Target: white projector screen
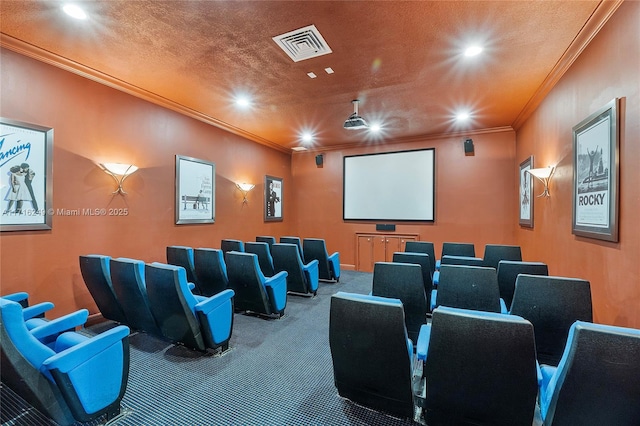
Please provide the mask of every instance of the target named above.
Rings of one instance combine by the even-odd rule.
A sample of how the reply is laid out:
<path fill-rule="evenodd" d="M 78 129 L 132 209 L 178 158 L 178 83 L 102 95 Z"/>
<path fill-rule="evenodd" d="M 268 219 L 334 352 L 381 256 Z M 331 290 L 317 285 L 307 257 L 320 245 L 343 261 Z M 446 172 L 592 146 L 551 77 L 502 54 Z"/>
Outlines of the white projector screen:
<path fill-rule="evenodd" d="M 344 156 L 343 179 L 343 220 L 349 220 L 434 221 L 435 169 L 435 149 L 430 149 L 351 156 Z"/>

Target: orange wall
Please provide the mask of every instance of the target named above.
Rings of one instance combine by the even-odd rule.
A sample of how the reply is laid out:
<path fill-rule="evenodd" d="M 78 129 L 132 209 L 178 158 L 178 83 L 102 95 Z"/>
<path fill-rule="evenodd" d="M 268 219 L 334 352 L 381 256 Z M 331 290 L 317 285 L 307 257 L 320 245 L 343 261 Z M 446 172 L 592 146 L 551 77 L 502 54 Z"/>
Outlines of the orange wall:
<path fill-rule="evenodd" d="M 339 251 L 342 264 L 347 267 L 355 267 L 355 232 L 375 232 L 375 222 L 357 221 L 344 222 L 342 207 L 342 169 L 344 156 L 366 153 L 399 151 L 423 148 L 435 148 L 436 161 L 435 165 L 436 171 L 435 221 L 426 223 L 410 222 L 396 222 L 396 234 L 418 234 L 420 240 L 435 242 L 437 257 L 443 241 L 475 242 L 477 256 L 482 256 L 485 243 L 512 243 L 515 237 L 514 230 L 517 223 L 517 186 L 513 166 L 515 159 L 515 131 L 496 131 L 472 135 L 476 155 L 465 156 L 462 137 L 445 137 L 417 142 L 329 151 L 324 153 L 324 165 L 318 169 L 315 164 L 315 153 L 299 153 L 292 156 L 292 172 L 295 183 L 294 191 L 296 230 L 303 237 L 322 237 L 326 239 L 328 251 Z"/>
<path fill-rule="evenodd" d="M 49 300 L 55 302 L 58 315 L 85 306 L 92 312 L 98 312 L 81 278 L 78 263 L 78 255 L 93 253 L 139 258 L 148 261 L 165 261 L 165 246 L 174 244 L 198 247 L 219 247 L 221 238 L 252 240 L 259 234 L 286 235 L 287 222 L 263 222 L 264 174 L 284 177 L 284 200 L 291 198 L 291 157 L 216 128 L 67 72 L 3 49 L 1 55 L 1 116 L 54 128 L 53 177 L 54 209 L 113 208 L 128 207 L 127 217 L 53 217 L 52 231 L 3 232 L 0 237 L 1 294 L 28 290 L 34 302 Z M 216 162 L 216 224 L 190 225 L 174 225 L 174 217 L 175 154 Z M 135 164 L 141 168 L 125 181 L 126 196 L 111 196 L 116 182 L 97 166 L 98 162 L 122 162 Z M 242 194 L 235 188 L 234 181 L 256 183 L 256 188 L 248 194 L 249 204 L 242 206 Z M 292 206 L 284 202 L 284 218 L 293 216 Z"/>
<path fill-rule="evenodd" d="M 638 219 L 640 207 L 640 62 L 640 2 L 625 2 L 603 28 L 528 120 L 517 132 L 517 163 L 533 154 L 536 167 L 558 164 L 550 186 L 551 198 L 537 199 L 534 208 L 534 229 L 517 229 L 516 240 L 530 256 L 548 263 L 551 274 L 584 278 L 591 282 L 594 309 L 594 320 L 598 322 L 640 328 L 640 226 Z M 619 243 L 612 243 L 571 235 L 572 203 L 573 154 L 572 127 L 616 97 L 623 98 L 620 140 L 620 170 Z M 536 191 L 540 189 L 536 182 Z"/>

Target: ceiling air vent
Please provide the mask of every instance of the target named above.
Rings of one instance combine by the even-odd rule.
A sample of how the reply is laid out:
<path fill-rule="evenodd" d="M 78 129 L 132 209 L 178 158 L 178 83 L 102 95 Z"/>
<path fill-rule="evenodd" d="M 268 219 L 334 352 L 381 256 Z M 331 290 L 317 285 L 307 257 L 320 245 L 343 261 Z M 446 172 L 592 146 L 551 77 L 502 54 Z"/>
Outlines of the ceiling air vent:
<path fill-rule="evenodd" d="M 272 38 L 285 52 L 295 62 L 297 62 L 331 53 L 331 50 L 322 36 L 314 25 L 310 25 Z"/>

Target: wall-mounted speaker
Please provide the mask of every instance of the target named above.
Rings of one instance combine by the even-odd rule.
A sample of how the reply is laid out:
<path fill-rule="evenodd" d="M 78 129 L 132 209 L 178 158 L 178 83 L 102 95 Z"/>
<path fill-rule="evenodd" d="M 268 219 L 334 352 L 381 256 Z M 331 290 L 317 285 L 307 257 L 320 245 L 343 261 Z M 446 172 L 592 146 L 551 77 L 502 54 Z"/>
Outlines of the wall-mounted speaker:
<path fill-rule="evenodd" d="M 474 152 L 474 149 L 473 140 L 470 138 L 464 140 L 464 151 L 466 155 L 475 153 Z"/>
<path fill-rule="evenodd" d="M 315 158 L 316 166 L 318 166 L 318 167 L 323 165 L 323 155 L 321 154 L 317 155 L 316 156 Z"/>
<path fill-rule="evenodd" d="M 396 225 L 394 224 L 376 224 L 376 231 L 395 231 L 396 229 Z"/>

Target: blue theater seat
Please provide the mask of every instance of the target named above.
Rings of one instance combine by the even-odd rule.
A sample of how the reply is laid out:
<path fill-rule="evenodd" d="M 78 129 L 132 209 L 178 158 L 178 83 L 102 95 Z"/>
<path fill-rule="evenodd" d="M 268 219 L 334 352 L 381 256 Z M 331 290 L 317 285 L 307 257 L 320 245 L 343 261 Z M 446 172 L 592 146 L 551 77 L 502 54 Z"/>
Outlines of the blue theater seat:
<path fill-rule="evenodd" d="M 80 268 L 83 279 L 99 310 L 104 318 L 121 323 L 126 323 L 127 319 L 114 291 L 111 280 L 110 269 L 110 257 L 103 255 L 81 255 L 79 258 Z"/>
<path fill-rule="evenodd" d="M 396 416 L 413 419 L 415 407 L 412 385 L 413 363 L 413 345 L 407 334 L 404 318 L 403 306 L 401 300 L 351 293 L 339 292 L 331 297 L 329 328 L 329 341 L 334 373 L 334 382 L 340 396 L 367 407 L 389 413 Z"/>
<path fill-rule="evenodd" d="M 441 258 L 440 265 L 446 265 L 444 264 L 454 265 L 479 266 L 481 267 L 484 266 L 484 259 L 476 257 L 464 256 L 445 255 Z"/>
<path fill-rule="evenodd" d="M 221 249 L 224 255 L 226 262 L 226 252 L 233 251 L 244 252 L 245 250 L 244 246 L 244 242 L 240 240 L 230 239 L 221 239 Z"/>
<path fill-rule="evenodd" d="M 374 266 L 372 289 L 372 295 L 375 296 L 391 298 L 400 300 L 403 306 L 405 319 L 405 324 L 408 336 L 413 342 L 417 342 L 418 335 L 422 325 L 427 322 L 427 314 L 429 310 L 426 297 L 422 275 L 422 269 L 420 265 L 408 263 L 388 262 L 376 262 Z"/>
<path fill-rule="evenodd" d="M 499 262 L 502 260 L 515 261 L 522 261 L 522 255 L 520 246 L 490 244 L 486 244 L 483 257 L 484 266 L 488 267 L 492 267 L 497 270 Z"/>
<path fill-rule="evenodd" d="M 441 258 L 448 255 L 452 256 L 475 257 L 475 247 L 473 243 L 447 242 L 443 242 L 442 247 Z M 440 270 L 439 269 L 441 262 L 441 260 L 436 261 L 436 262 L 436 269 Z"/>
<path fill-rule="evenodd" d="M 497 276 L 500 292 L 500 297 L 504 300 L 507 307 L 511 306 L 515 289 L 515 285 L 518 274 L 540 275 L 549 276 L 548 267 L 545 263 L 539 262 L 534 262 L 512 261 L 502 260 L 498 262 Z"/>
<path fill-rule="evenodd" d="M 270 277 L 275 274 L 273 258 L 271 252 L 270 247 L 268 243 L 262 242 L 245 242 L 245 252 L 250 253 L 256 254 L 258 258 L 259 265 L 262 272 L 266 277 Z"/>
<path fill-rule="evenodd" d="M 264 242 L 268 244 L 269 244 L 270 248 L 274 243 L 275 245 L 276 241 L 275 237 L 271 236 L 257 236 L 256 238 L 256 242 Z"/>
<path fill-rule="evenodd" d="M 283 271 L 279 272 L 272 277 L 267 278 L 261 272 L 256 254 L 231 251 L 227 253 L 227 268 L 230 286 L 236 293 L 234 308 L 238 311 L 248 311 L 266 315 L 274 315 L 281 317 L 284 313 L 287 301 L 287 273 Z"/>
<path fill-rule="evenodd" d="M 63 333 L 57 339 L 53 348 L 44 345 L 26 327 L 20 304 L 0 298 L 0 330 L 2 341 L 2 381 L 37 409 L 60 425 L 71 425 L 77 421 L 88 422 L 105 415 L 110 419 L 119 413 L 121 400 L 126 390 L 129 370 L 129 329 L 125 326 L 118 326 L 91 338 L 74 332 Z"/>
<path fill-rule="evenodd" d="M 145 264 L 145 270 L 148 296 L 152 313 L 163 335 L 172 342 L 181 343 L 190 348 L 202 351 L 220 348 L 225 351 L 228 347 L 232 332 L 233 318 L 233 301 L 234 291 L 226 290 L 211 297 L 197 296 L 192 294 L 187 282 L 185 269 L 178 266 L 159 263 Z"/>
<path fill-rule="evenodd" d="M 194 249 L 194 262 L 195 270 L 199 283 L 201 287 L 202 295 L 208 297 L 220 293 L 228 288 L 228 279 L 225 261 L 223 252 L 219 249 L 202 248 Z"/>
<path fill-rule="evenodd" d="M 432 276 L 433 272 L 431 269 L 431 260 L 429 255 L 425 253 L 413 252 L 394 252 L 392 259 L 393 262 L 417 264 L 421 266 L 421 270 L 425 292 L 427 299 L 427 306 L 430 306 L 430 299 L 433 286 Z"/>
<path fill-rule="evenodd" d="M 338 251 L 330 255 L 329 256 L 326 246 L 325 239 L 305 238 L 303 241 L 303 249 L 305 262 L 308 263 L 314 260 L 318 260 L 319 264 L 319 279 L 322 280 L 339 282 L 340 274 L 340 260 Z"/>
<path fill-rule="evenodd" d="M 281 236 L 279 239 L 279 243 L 289 244 L 293 244 L 296 245 L 299 251 L 301 259 L 305 259 L 302 242 L 300 238 L 296 236 Z"/>
<path fill-rule="evenodd" d="M 426 399 L 423 409 L 425 423 L 429 425 L 482 425 L 505 426 L 532 426 L 538 389 L 535 344 L 533 327 L 528 321 L 515 316 L 455 308 L 439 307 L 433 313 L 431 325 L 424 325 L 419 338 L 417 350 L 418 359 L 425 360 L 423 373 L 426 380 Z"/>
<path fill-rule="evenodd" d="M 604 425 L 627 426 L 637 426 L 640 422 L 640 330 L 577 321 L 570 329 L 568 338 L 561 361 L 557 367 L 542 365 L 542 380 L 540 384 L 540 409 L 544 426 L 600 426 Z"/>
<path fill-rule="evenodd" d="M 167 263 L 173 265 L 182 267 L 186 270 L 187 281 L 193 285 L 192 291 L 196 294 L 203 294 L 200 284 L 195 273 L 194 256 L 194 251 L 192 247 L 182 246 L 167 246 L 166 251 Z"/>
<path fill-rule="evenodd" d="M 319 278 L 318 261 L 314 260 L 304 265 L 297 246 L 293 244 L 278 243 L 272 245 L 271 249 L 275 271 L 279 272 L 283 271 L 287 272 L 287 291 L 294 294 L 311 295 L 315 295 L 317 291 Z"/>
<path fill-rule="evenodd" d="M 440 274 L 440 282 L 437 289 L 432 292 L 431 305 L 432 310 L 439 306 L 444 306 L 490 312 L 508 313 L 505 303 L 500 297 L 495 268 L 459 265 L 450 265 L 442 264 Z"/>
<path fill-rule="evenodd" d="M 127 318 L 127 324 L 133 329 L 150 333 L 159 336 L 163 335 L 162 334 L 154 318 L 150 308 L 147 293 L 145 274 L 145 263 L 140 260 L 124 258 L 119 258 L 110 260 L 110 268 L 112 284 L 119 301 Z"/>

